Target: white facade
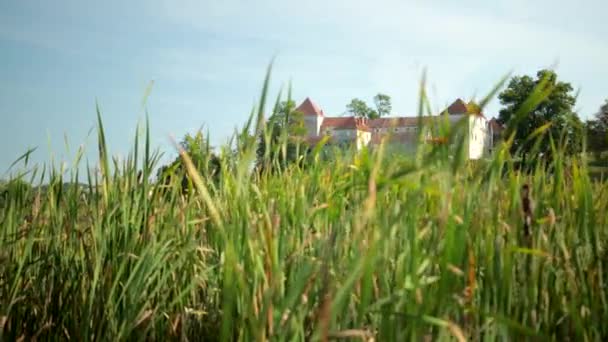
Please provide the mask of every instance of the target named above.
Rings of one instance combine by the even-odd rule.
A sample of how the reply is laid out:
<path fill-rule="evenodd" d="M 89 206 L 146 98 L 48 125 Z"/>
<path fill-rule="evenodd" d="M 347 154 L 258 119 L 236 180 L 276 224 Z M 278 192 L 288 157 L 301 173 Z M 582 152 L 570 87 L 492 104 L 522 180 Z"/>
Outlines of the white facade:
<path fill-rule="evenodd" d="M 359 150 L 366 146 L 368 146 L 371 140 L 371 132 L 367 132 L 362 130 L 356 130 L 357 138 L 356 142 L 357 146 L 358 151 Z"/>
<path fill-rule="evenodd" d="M 320 131 L 324 116 L 305 116 L 304 119 L 304 123 L 307 130 L 307 134 L 312 137 L 316 137 L 320 135 L 321 133 Z"/>
<path fill-rule="evenodd" d="M 349 117 L 325 117 L 322 110 L 308 98 L 298 108 L 304 115 L 304 123 L 308 133 L 308 137 L 312 139 L 327 135 L 332 137 L 332 141 L 339 143 L 355 142 L 358 150 L 366 146 L 379 144 L 384 136 L 390 137 L 393 145 L 398 145 L 400 150 L 416 151 L 419 141 L 416 137 L 418 133 L 418 119 L 414 117 L 401 117 L 377 119 L 389 121 L 373 122 L 371 123 L 364 119 Z M 461 123 L 466 123 L 465 133 L 467 158 L 472 159 L 481 159 L 489 153 L 492 145 L 492 134 L 488 120 L 480 114 L 479 107 L 472 102 L 466 104 L 460 98 L 444 111 L 452 128 Z M 433 136 L 433 127 L 446 117 L 440 116 L 425 117 L 424 121 L 428 124 L 429 131 L 425 132 L 422 141 L 442 142 L 447 137 Z"/>
<path fill-rule="evenodd" d="M 491 133 L 488 127 L 488 120 L 481 115 L 469 114 L 450 114 L 448 118 L 451 127 L 453 128 L 463 120 L 467 120 L 467 135 L 465 136 L 467 149 L 467 157 L 474 160 L 482 158 L 488 154 L 491 146 Z"/>
<path fill-rule="evenodd" d="M 490 140 L 491 140 L 488 128 L 488 123 L 486 119 L 482 116 L 478 115 L 468 115 L 469 127 L 468 141 L 469 157 L 471 159 L 479 159 L 483 157 L 488 153 L 490 146 Z"/>

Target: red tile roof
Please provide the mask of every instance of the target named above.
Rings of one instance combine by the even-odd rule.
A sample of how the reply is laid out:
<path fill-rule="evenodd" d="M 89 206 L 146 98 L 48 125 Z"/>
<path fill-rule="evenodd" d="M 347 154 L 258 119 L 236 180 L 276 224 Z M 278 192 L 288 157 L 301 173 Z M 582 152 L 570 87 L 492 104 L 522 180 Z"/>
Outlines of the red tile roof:
<path fill-rule="evenodd" d="M 481 116 L 485 118 L 484 114 L 481 112 L 481 108 L 476 102 L 472 100 L 467 104 L 461 99 L 459 98 L 449 106 L 446 110 L 450 115 L 471 114 Z"/>
<path fill-rule="evenodd" d="M 294 110 L 300 112 L 305 115 L 312 116 L 324 116 L 323 112 L 311 99 L 307 97 L 300 106 L 299 106 Z"/>
<path fill-rule="evenodd" d="M 455 102 L 450 105 L 446 110 L 447 110 L 448 114 L 466 114 L 468 113 L 468 109 L 466 104 L 462 99 L 458 98 Z"/>
<path fill-rule="evenodd" d="M 327 128 L 332 128 L 335 130 L 350 129 L 354 130 L 354 129 L 366 131 L 370 130 L 366 119 L 353 117 L 325 117 L 322 123 L 321 127 L 321 131 L 323 131 Z"/>
<path fill-rule="evenodd" d="M 391 117 L 374 119 L 368 121 L 368 126 L 372 128 L 381 128 L 402 127 L 409 126 L 407 127 L 417 126 L 419 117 Z M 433 117 L 423 116 L 421 121 L 424 123 L 428 122 L 433 119 Z"/>

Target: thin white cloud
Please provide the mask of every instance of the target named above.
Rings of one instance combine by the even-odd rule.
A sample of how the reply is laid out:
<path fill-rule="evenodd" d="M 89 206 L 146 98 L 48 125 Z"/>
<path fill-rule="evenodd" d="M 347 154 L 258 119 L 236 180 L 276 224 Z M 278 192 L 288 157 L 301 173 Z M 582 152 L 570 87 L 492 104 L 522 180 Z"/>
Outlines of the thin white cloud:
<path fill-rule="evenodd" d="M 273 54 L 279 53 L 274 73 L 274 91 L 281 82 L 293 79 L 297 95 L 323 98 L 330 111 L 340 112 L 350 97 L 370 97 L 379 90 L 393 95 L 396 112 L 409 114 L 415 109 L 418 83 L 423 66 L 428 67 L 430 88 L 436 108 L 458 96 L 465 97 L 484 94 L 506 72 L 513 69 L 517 73 L 529 73 L 559 60 L 559 75 L 583 89 L 580 100 L 581 107 L 588 111 L 603 99 L 597 80 L 608 78 L 608 42 L 603 34 L 608 32 L 602 16 L 608 6 L 599 0 L 581 5 L 548 1 L 500 0 L 495 2 L 426 0 L 407 1 L 389 0 L 368 1 L 342 0 L 331 1 L 311 0 L 298 3 L 272 0 L 242 1 L 157 0 L 144 2 L 127 8 L 116 0 L 91 9 L 77 1 L 71 1 L 63 11 L 54 10 L 53 21 L 83 14 L 94 18 L 93 12 L 100 13 L 93 26 L 110 30 L 113 24 L 126 31 L 131 17 L 135 27 L 142 28 L 144 22 L 160 31 L 180 30 L 214 36 L 220 43 L 209 45 L 204 40 L 175 42 L 166 39 L 149 53 L 149 57 L 139 65 L 131 63 L 143 76 L 174 82 L 213 84 L 219 82 L 261 83 L 264 67 Z M 68 29 L 69 35 L 54 27 L 18 25 L 15 20 L 0 20 L 0 35 L 50 48 L 79 49 L 69 42 L 80 36 Z M 103 25 L 103 17 L 113 10 L 125 9 L 119 20 Z M 113 47 L 105 30 L 94 37 L 104 39 L 103 47 Z M 257 94 L 240 94 L 248 100 Z"/>
<path fill-rule="evenodd" d="M 608 68 L 604 58 L 608 53 L 608 41 L 583 31 L 570 19 L 572 15 L 552 2 L 501 1 L 494 5 L 475 1 L 467 1 L 456 3 L 444 1 L 327 1 L 314 0 L 296 4 L 277 1 L 226 1 L 219 3 L 193 1 L 181 1 L 178 6 L 172 1 L 164 1 L 162 8 L 172 22 L 207 32 L 263 43 L 286 52 L 281 58 L 292 59 L 281 62 L 290 67 L 294 81 L 312 82 L 311 78 L 324 76 L 334 89 L 340 80 L 353 79 L 348 73 L 364 74 L 353 82 L 369 82 L 365 85 L 341 84 L 344 88 L 369 88 L 401 94 L 415 90 L 421 69 L 411 68 L 415 64 L 428 66 L 439 99 L 438 106 L 456 96 L 482 95 L 494 83 L 464 87 L 472 76 L 493 65 L 501 69 L 499 76 L 513 68 L 517 73 L 549 66 L 556 60 L 560 61 L 560 72 L 575 74 L 571 69 L 595 68 L 605 72 Z M 397 101 L 395 108 L 406 113 L 413 108 L 413 100 Z"/>

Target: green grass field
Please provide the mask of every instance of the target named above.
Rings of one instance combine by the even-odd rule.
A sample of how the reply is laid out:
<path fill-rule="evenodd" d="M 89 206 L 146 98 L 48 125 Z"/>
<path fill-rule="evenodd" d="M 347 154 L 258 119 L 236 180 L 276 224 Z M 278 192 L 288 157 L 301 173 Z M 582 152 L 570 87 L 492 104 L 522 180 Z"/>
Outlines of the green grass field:
<path fill-rule="evenodd" d="M 422 150 L 413 159 L 385 158 L 382 148 L 368 153 L 336 155 L 329 161 L 312 152 L 305 167 L 288 166 L 271 173 L 251 173 L 256 144 L 246 134 L 236 135 L 237 154 L 222 153 L 223 166 L 218 182 L 210 181 L 189 168 L 196 192 L 184 197 L 177 182 L 165 187 L 150 180 L 158 155 L 150 151 L 147 137 L 141 147 L 137 141 L 127 162 L 111 164 L 100 120 L 99 134 L 100 174 L 79 175 L 77 166 L 64 170 L 44 168 L 51 185 L 43 191 L 18 187 L 7 190 L 0 212 L 0 340 L 240 340 L 334 340 L 339 339 L 389 341 L 454 340 L 519 340 L 596 341 L 608 339 L 607 267 L 608 183 L 591 179 L 585 158 L 566 158 L 557 151 L 551 164 L 526 174 L 516 172 L 505 144 L 489 160 L 473 164 L 441 146 Z M 520 188 L 529 183 L 535 205 L 531 239 L 523 238 Z M 39 180 L 44 169 L 31 167 L 27 179 Z M 85 182 L 88 187 L 64 187 L 64 182 Z M 262 106 L 251 121 L 261 127 Z M 144 181 L 137 182 L 137 171 L 143 170 Z"/>

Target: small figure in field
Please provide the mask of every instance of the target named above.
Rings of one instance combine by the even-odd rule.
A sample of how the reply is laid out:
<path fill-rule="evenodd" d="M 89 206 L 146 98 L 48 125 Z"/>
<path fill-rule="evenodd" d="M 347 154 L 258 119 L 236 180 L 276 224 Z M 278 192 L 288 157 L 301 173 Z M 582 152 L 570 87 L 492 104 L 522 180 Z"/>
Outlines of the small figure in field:
<path fill-rule="evenodd" d="M 524 234 L 526 239 L 529 239 L 531 235 L 531 226 L 533 218 L 534 204 L 532 198 L 530 194 L 530 188 L 528 184 L 524 184 L 521 191 L 522 213 L 523 218 L 524 222 L 523 226 L 524 228 Z"/>

